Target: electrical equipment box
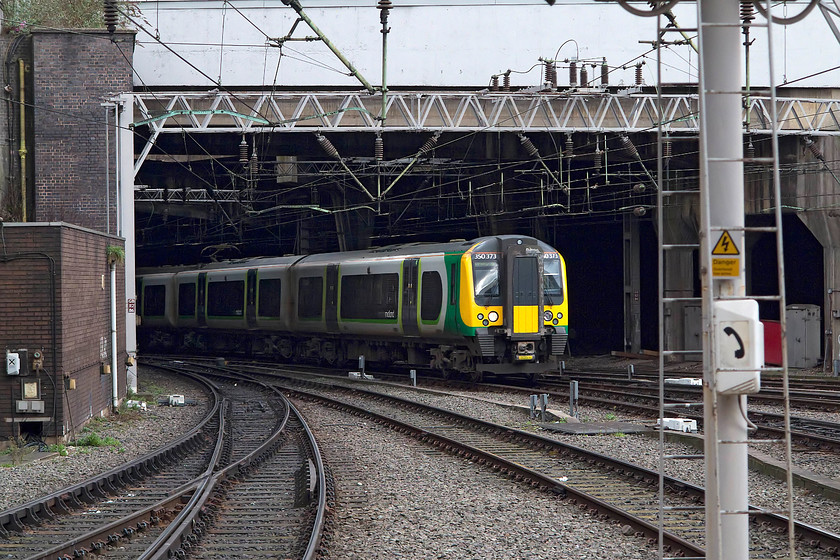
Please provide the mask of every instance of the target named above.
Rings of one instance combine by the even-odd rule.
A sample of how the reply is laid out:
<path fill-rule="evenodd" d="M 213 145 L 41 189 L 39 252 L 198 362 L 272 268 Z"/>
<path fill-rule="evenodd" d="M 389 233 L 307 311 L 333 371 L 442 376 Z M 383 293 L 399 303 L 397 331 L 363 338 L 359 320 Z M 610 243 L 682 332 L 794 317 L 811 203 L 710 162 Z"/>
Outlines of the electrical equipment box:
<path fill-rule="evenodd" d="M 683 418 L 661 418 L 659 424 L 665 429 L 677 431 L 685 433 L 690 433 L 697 432 L 697 424 L 696 420 Z"/>
<path fill-rule="evenodd" d="M 808 368 L 816 366 L 822 357 L 821 350 L 821 343 L 823 335 L 821 327 L 821 307 L 817 305 L 794 304 L 786 306 L 788 365 L 794 368 Z"/>
<path fill-rule="evenodd" d="M 172 394 L 174 395 L 169 395 L 168 401 L 170 406 L 185 406 L 185 399 L 184 395 L 176 395 Z"/>
<path fill-rule="evenodd" d="M 754 300 L 715 301 L 713 323 L 715 347 L 715 382 L 717 393 L 724 395 L 736 395 L 756 393 L 760 390 L 760 369 L 764 364 L 764 347 L 763 326 L 759 320 L 758 303 Z"/>
<path fill-rule="evenodd" d="M 32 369 L 38 372 L 42 371 L 44 368 L 44 360 L 42 351 L 35 350 L 32 354 Z"/>
<path fill-rule="evenodd" d="M 40 383 L 39 379 L 28 380 L 30 379 L 21 379 L 21 397 L 25 400 L 37 400 L 41 398 Z"/>
<path fill-rule="evenodd" d="M 16 411 L 19 413 L 44 413 L 45 408 L 44 405 L 44 401 L 40 400 L 16 400 Z"/>
<path fill-rule="evenodd" d="M 7 375 L 20 375 L 20 355 L 16 352 L 10 352 L 8 349 L 6 352 L 6 371 Z"/>

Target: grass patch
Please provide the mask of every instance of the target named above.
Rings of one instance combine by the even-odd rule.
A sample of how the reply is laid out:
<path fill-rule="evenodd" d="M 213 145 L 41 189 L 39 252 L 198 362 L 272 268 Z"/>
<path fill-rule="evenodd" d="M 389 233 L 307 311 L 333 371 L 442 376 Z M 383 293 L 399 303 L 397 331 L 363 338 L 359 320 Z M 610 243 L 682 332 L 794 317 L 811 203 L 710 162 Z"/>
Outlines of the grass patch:
<path fill-rule="evenodd" d="M 607 413 L 605 416 L 605 420 L 608 421 L 614 421 L 618 418 L 617 417 L 614 413 Z"/>
<path fill-rule="evenodd" d="M 36 447 L 27 447 L 24 440 L 21 438 L 10 438 L 8 441 L 8 446 L 0 455 L 7 455 L 12 462 L 7 465 L 12 466 L 20 465 L 23 461 L 24 457 L 38 448 Z"/>
<path fill-rule="evenodd" d="M 80 447 L 113 447 L 119 449 L 123 447 L 120 441 L 110 436 L 103 437 L 93 431 L 88 431 L 80 438 L 74 441 L 74 445 Z M 87 426 L 83 431 L 88 430 Z"/>
<path fill-rule="evenodd" d="M 57 452 L 60 456 L 64 457 L 68 455 L 68 450 L 64 444 L 53 444 L 48 447 L 49 452 Z"/>

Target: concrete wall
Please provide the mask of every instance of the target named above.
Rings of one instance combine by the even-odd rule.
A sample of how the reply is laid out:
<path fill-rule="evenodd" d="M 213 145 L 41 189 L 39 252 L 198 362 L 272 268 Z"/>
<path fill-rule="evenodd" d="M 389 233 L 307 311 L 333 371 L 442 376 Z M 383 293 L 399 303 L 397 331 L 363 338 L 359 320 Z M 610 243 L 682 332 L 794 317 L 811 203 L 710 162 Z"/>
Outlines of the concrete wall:
<path fill-rule="evenodd" d="M 641 18 L 624 11 L 617 3 L 598 0 L 559 0 L 551 7 L 543 0 L 414 0 L 410 2 L 394 1 L 390 16 L 388 42 L 388 84 L 393 86 L 480 87 L 488 85 L 491 75 L 511 69 L 513 86 L 535 86 L 542 81 L 538 58 L 585 59 L 599 63 L 604 56 L 613 70 L 611 84 L 634 83 L 634 63 L 644 61 L 643 74 L 647 84 L 656 83 L 656 54 L 646 42 L 656 39 L 656 18 Z M 278 1 L 241 0 L 234 10 L 219 0 L 162 1 L 140 0 L 137 4 L 145 19 L 138 38 L 135 85 L 216 87 L 219 81 L 225 87 L 266 85 L 289 86 L 360 86 L 322 42 L 286 42 L 282 52 L 267 39 L 288 35 L 297 16 L 294 10 Z M 375 0 L 301 0 L 305 12 L 374 86 L 381 83 L 381 26 Z M 824 70 L 840 57 L 840 47 L 817 9 L 798 24 L 774 28 L 774 53 L 777 82 L 792 81 Z M 663 83 L 697 82 L 698 55 L 689 45 L 672 45 L 663 50 Z M 751 84 L 768 84 L 768 42 L 765 28 L 752 30 Z M 681 2 L 673 11 L 681 27 L 696 27 L 696 2 Z M 838 74 L 836 70 L 796 82 L 796 87 L 835 86 Z M 303 22 L 292 36 L 298 38 L 315 35 Z M 560 83 L 568 85 L 568 69 L 559 70 Z M 670 32 L 663 39 L 673 42 L 683 40 L 679 34 Z M 788 8 L 788 15 L 799 12 L 800 6 Z M 813 45 L 819 45 L 819 56 L 814 56 Z M 765 23 L 759 15 L 755 23 Z"/>
<path fill-rule="evenodd" d="M 106 249 L 110 245 L 123 246 L 120 238 L 61 223 L 17 224 L 3 225 L 0 241 L 3 250 L 0 261 L 0 350 L 25 348 L 42 351 L 45 359 L 44 372 L 39 376 L 33 372 L 28 378 L 40 377 L 44 414 L 13 414 L 14 401 L 20 398 L 20 380 L 0 370 L 0 439 L 16 435 L 16 428 L 25 420 L 44 419 L 41 435 L 51 440 L 71 437 L 87 420 L 108 410 L 111 403 L 112 377 L 100 374 L 101 363 L 110 363 L 110 288 Z M 122 267 L 117 266 L 117 334 L 118 394 L 125 396 L 125 321 L 122 306 L 125 299 Z M 66 380 L 75 380 L 75 389 L 68 390 Z"/>

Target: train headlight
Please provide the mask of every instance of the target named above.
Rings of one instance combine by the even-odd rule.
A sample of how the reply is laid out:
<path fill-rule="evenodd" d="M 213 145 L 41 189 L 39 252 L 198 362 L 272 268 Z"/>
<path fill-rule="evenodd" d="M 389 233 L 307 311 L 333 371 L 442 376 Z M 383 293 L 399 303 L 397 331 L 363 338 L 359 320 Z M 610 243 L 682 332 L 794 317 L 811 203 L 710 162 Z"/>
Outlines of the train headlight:
<path fill-rule="evenodd" d="M 477 318 L 480 321 L 484 319 L 484 314 L 482 313 L 478 313 Z"/>
<path fill-rule="evenodd" d="M 482 323 L 484 326 L 488 326 L 489 325 L 489 321 L 486 319 L 485 318 L 482 322 Z"/>
<path fill-rule="evenodd" d="M 488 318 L 490 322 L 495 322 L 499 319 L 499 315 L 496 311 L 492 311 L 488 313 Z"/>
<path fill-rule="evenodd" d="M 563 318 L 563 314 L 562 312 L 558 312 L 556 317 L 557 319 L 561 319 Z"/>
<path fill-rule="evenodd" d="M 544 313 L 544 322 L 548 322 L 552 321 L 553 317 L 553 314 L 551 310 L 545 310 Z"/>
<path fill-rule="evenodd" d="M 558 319 L 555 318 L 552 322 L 554 325 L 558 325 L 559 323 Z"/>

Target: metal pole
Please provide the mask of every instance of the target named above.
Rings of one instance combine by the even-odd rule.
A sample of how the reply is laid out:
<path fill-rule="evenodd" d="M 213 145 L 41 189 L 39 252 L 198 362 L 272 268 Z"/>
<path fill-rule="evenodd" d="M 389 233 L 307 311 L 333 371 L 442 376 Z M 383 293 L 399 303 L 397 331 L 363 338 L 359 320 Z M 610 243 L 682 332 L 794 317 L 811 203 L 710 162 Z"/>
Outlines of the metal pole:
<path fill-rule="evenodd" d="M 109 118 L 110 108 L 106 107 L 105 111 L 106 147 L 105 167 L 106 179 L 106 232 L 110 234 L 110 154 L 109 141 L 110 143 L 109 134 Z"/>
<path fill-rule="evenodd" d="M 283 4 L 290 6 L 296 11 L 298 15 L 312 30 L 321 40 L 336 56 L 347 68 L 351 73 L 365 88 L 369 93 L 373 94 L 376 90 L 359 72 L 352 64 L 323 33 L 314 23 L 303 10 L 299 0 L 282 0 Z"/>
<path fill-rule="evenodd" d="M 380 19 L 382 27 L 381 31 L 382 35 L 382 83 L 381 87 L 382 97 L 382 101 L 380 117 L 380 126 L 384 128 L 387 105 L 387 83 L 386 79 L 387 61 L 387 37 L 390 30 L 388 26 L 388 18 L 390 9 L 392 4 L 390 0 L 379 0 L 377 7 L 380 11 Z"/>
<path fill-rule="evenodd" d="M 117 359 L 117 329 L 116 306 L 116 262 L 110 262 L 110 288 L 111 292 L 110 297 L 111 348 L 111 370 L 112 392 L 112 403 L 114 411 L 118 408 L 119 401 Z"/>
<path fill-rule="evenodd" d="M 130 124 L 132 124 L 134 100 L 131 94 L 123 94 L 115 100 L 116 122 L 115 143 L 117 147 L 117 158 L 115 176 L 115 182 L 118 194 L 117 221 L 118 234 L 125 239 L 124 279 L 125 293 L 125 300 L 122 305 L 125 316 L 125 350 L 129 358 L 126 364 L 126 387 L 137 393 L 137 374 L 136 301 L 135 264 L 134 191 L 134 153 L 133 146 L 134 134 Z"/>
<path fill-rule="evenodd" d="M 701 221 L 701 251 L 704 269 L 712 271 L 712 248 L 726 231 L 737 248 L 744 249 L 744 198 L 740 59 L 732 54 L 740 52 L 739 3 L 728 0 L 701 0 L 697 2 L 700 27 L 701 170 L 701 196 L 707 197 L 707 204 L 701 204 L 701 212 L 708 214 Z M 706 553 L 709 560 L 741 560 L 749 557 L 748 515 L 726 512 L 742 512 L 748 509 L 747 452 L 747 424 L 739 408 L 740 395 L 715 395 L 718 360 L 713 322 L 713 302 L 716 297 L 745 297 L 745 260 L 741 252 L 736 276 L 704 274 L 703 290 L 704 356 L 704 404 L 706 475 Z"/>

